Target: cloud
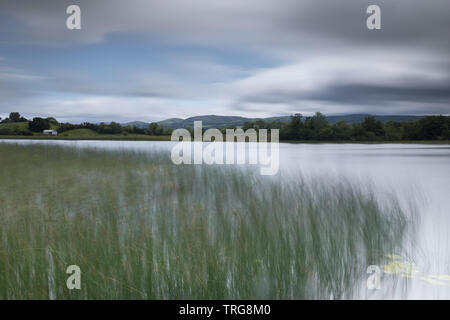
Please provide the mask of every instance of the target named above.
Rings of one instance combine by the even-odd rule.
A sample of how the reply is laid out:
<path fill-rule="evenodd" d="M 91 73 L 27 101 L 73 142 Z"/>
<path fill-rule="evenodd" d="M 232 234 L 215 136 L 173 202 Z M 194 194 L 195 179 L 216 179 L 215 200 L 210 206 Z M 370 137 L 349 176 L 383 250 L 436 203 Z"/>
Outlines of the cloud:
<path fill-rule="evenodd" d="M 423 102 L 423 113 L 430 112 L 448 113 L 450 101 L 450 76 L 445 58 L 428 53 L 417 53 L 405 55 L 405 52 L 389 51 L 375 54 L 365 51 L 345 51 L 343 52 L 313 57 L 296 64 L 282 66 L 261 71 L 247 78 L 237 81 L 230 86 L 231 96 L 235 97 L 233 107 L 245 111 L 247 106 L 252 111 L 258 105 L 262 108 L 277 108 L 281 105 L 295 107 L 299 112 L 303 109 L 312 111 L 308 105 L 320 103 L 323 112 L 334 113 L 340 113 L 343 106 L 358 105 L 360 108 L 353 108 L 354 111 L 363 112 L 370 110 L 380 110 L 380 105 L 391 109 L 393 104 L 412 102 Z"/>
<path fill-rule="evenodd" d="M 126 4 L 121 0 L 78 0 L 82 13 L 82 31 L 68 31 L 65 26 L 65 9 L 74 2 L 67 0 L 3 0 L 0 4 L 0 48 L 5 49 L 0 58 L 0 113 L 22 108 L 25 112 L 54 114 L 65 119 L 128 119 L 137 118 L 146 120 L 198 114 L 235 114 L 247 116 L 260 116 L 319 111 L 327 113 L 362 112 L 379 113 L 450 113 L 450 36 L 450 3 L 446 0 L 423 1 L 415 0 L 377 1 L 382 11 L 382 29 L 374 32 L 365 28 L 366 8 L 372 1 L 336 0 L 242 0 L 216 1 L 199 0 L 183 1 L 129 0 Z M 63 59 L 73 51 L 82 52 L 81 58 Z M 119 40 L 132 39 L 140 45 L 127 47 L 128 43 Z M 143 48 L 149 55 L 129 55 Z M 25 51 L 35 52 L 35 56 L 17 54 Z"/>
<path fill-rule="evenodd" d="M 149 39 L 155 36 L 174 43 L 221 44 L 228 46 L 262 47 L 266 48 L 278 46 L 281 51 L 294 48 L 317 47 L 325 45 L 316 39 L 328 40 L 333 45 L 340 43 L 387 44 L 392 45 L 399 44 L 417 46 L 426 43 L 448 48 L 450 40 L 443 36 L 450 28 L 448 16 L 449 3 L 445 0 L 435 0 L 431 3 L 420 0 L 380 0 L 376 2 L 382 9 L 382 32 L 372 33 L 365 28 L 366 10 L 371 1 L 336 0 L 284 0 L 280 1 L 266 0 L 237 0 L 219 1 L 197 0 L 186 1 L 182 0 L 163 1 L 159 0 L 129 0 L 125 6 L 123 0 L 78 0 L 77 4 L 82 8 L 82 31 L 67 31 L 65 24 L 66 18 L 65 9 L 74 2 L 67 0 L 43 0 L 32 2 L 25 0 L 3 0 L 1 4 L 2 14 L 18 24 L 17 32 L 22 36 L 15 39 L 19 43 L 24 41 L 57 45 L 71 45 L 104 41 L 108 34 L 119 33 L 140 33 Z M 8 32 L 16 32 L 10 28 Z"/>

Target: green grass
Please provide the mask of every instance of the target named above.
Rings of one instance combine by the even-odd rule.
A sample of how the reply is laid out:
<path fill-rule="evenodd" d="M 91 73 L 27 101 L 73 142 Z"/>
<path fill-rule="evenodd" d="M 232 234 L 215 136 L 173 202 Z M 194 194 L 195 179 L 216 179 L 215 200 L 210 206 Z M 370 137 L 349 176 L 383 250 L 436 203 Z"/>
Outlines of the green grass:
<path fill-rule="evenodd" d="M 30 131 L 28 127 L 28 122 L 11 122 L 7 123 L 0 123 L 0 129 L 7 129 L 20 131 L 24 131 L 30 133 L 34 135 L 40 135 L 43 133 L 38 133 Z M 55 130 L 59 129 L 57 125 L 51 124 L 49 129 Z M 15 137 L 23 137 L 21 136 L 12 136 Z M 5 137 L 0 135 L 1 139 L 2 138 Z M 25 136 L 29 138 L 31 137 L 29 136 Z"/>
<path fill-rule="evenodd" d="M 3 128 L 13 130 L 21 130 L 25 131 L 30 132 L 28 128 L 28 122 L 12 122 L 8 123 L 0 123 L 0 128 Z"/>
<path fill-rule="evenodd" d="M 65 137 L 84 137 L 99 136 L 99 133 L 96 132 L 90 129 L 82 128 L 83 129 L 79 129 L 69 130 L 61 133 L 60 136 Z"/>
<path fill-rule="evenodd" d="M 382 204 L 377 201 L 369 186 L 356 186 L 344 181 L 318 181 L 309 185 L 302 178 L 288 183 L 260 176 L 254 171 L 228 167 L 174 166 L 166 155 L 79 149 L 40 145 L 0 144 L 0 299 L 171 299 L 180 298 L 203 299 L 235 299 L 260 298 L 279 299 L 348 298 L 354 296 L 357 285 L 365 280 L 367 265 L 378 264 L 386 253 L 401 252 L 403 239 L 410 222 L 394 198 Z M 67 290 L 65 269 L 74 263 L 82 269 L 81 290 Z"/>

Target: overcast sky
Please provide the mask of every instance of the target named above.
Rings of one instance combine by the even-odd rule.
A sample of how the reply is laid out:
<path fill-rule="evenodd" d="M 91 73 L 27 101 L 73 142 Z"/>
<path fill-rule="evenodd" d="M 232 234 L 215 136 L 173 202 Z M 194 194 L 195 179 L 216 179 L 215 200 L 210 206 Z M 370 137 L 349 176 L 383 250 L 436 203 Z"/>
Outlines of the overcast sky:
<path fill-rule="evenodd" d="M 54 116 L 61 121 L 115 121 L 124 122 L 132 120 L 154 121 L 168 118 L 210 114 L 255 117 L 286 115 L 299 112 L 308 115 L 317 111 L 327 114 L 361 113 L 382 114 L 450 114 L 450 0 L 371 0 L 126 0 L 0 0 L 0 116 L 5 117 L 10 111 L 18 111 L 27 116 Z M 373 31 L 366 28 L 366 9 L 371 3 L 381 6 L 382 29 Z M 80 5 L 82 30 L 66 29 L 66 8 L 72 4 Z"/>

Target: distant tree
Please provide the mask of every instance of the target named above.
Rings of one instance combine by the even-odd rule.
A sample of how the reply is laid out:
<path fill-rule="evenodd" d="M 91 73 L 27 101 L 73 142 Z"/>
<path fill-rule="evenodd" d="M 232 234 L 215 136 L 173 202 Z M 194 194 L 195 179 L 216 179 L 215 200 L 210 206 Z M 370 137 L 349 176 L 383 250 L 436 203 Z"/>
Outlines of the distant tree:
<path fill-rule="evenodd" d="M 111 122 L 109 126 L 110 128 L 110 133 L 113 134 L 118 134 L 122 133 L 122 128 L 120 124 L 115 122 Z"/>
<path fill-rule="evenodd" d="M 260 119 L 258 120 L 256 120 L 253 125 L 253 128 L 256 130 L 262 129 L 266 129 L 267 128 L 267 124 L 264 120 Z"/>
<path fill-rule="evenodd" d="M 108 124 L 102 122 L 98 125 L 86 123 L 82 124 L 84 128 L 87 128 L 95 131 L 102 134 L 119 134 L 123 132 L 124 130 L 122 126 L 118 123 L 114 122 L 112 122 Z"/>
<path fill-rule="evenodd" d="M 144 134 L 146 133 L 145 129 L 141 128 L 142 127 L 132 126 L 125 126 L 127 127 L 123 127 L 123 130 L 128 133 L 135 134 Z"/>
<path fill-rule="evenodd" d="M 320 112 L 316 112 L 314 116 L 310 117 L 305 120 L 305 127 L 304 132 L 302 135 L 304 138 L 314 140 L 327 140 L 330 133 L 328 129 L 329 125 L 324 115 Z"/>
<path fill-rule="evenodd" d="M 34 117 L 32 121 L 28 123 L 29 130 L 35 132 L 41 132 L 44 130 L 50 129 L 50 123 L 45 119 L 37 117 Z"/>
<path fill-rule="evenodd" d="M 400 122 L 389 121 L 385 126 L 385 136 L 387 140 L 394 141 L 399 141 L 403 139 L 404 137 L 404 133 L 403 124 Z"/>
<path fill-rule="evenodd" d="M 347 141 L 351 140 L 351 126 L 346 122 L 342 120 L 332 126 L 332 140 L 336 140 Z"/>
<path fill-rule="evenodd" d="M 21 118 L 21 116 L 19 112 L 11 112 L 9 116 L 10 121 L 13 122 L 19 122 Z"/>
<path fill-rule="evenodd" d="M 286 131 L 287 135 L 286 139 L 294 139 L 292 140 L 300 139 L 301 131 L 303 127 L 303 123 L 302 118 L 303 118 L 302 114 L 298 113 L 291 116 L 290 121 L 288 125 L 288 127 Z"/>
<path fill-rule="evenodd" d="M 148 133 L 149 135 L 153 135 L 157 136 L 162 135 L 164 130 L 162 126 L 157 123 L 154 122 L 149 124 Z"/>
<path fill-rule="evenodd" d="M 11 112 L 8 119 L 7 117 L 5 120 L 8 120 L 4 122 L 24 122 L 28 121 L 27 119 L 21 116 L 19 112 Z"/>
<path fill-rule="evenodd" d="M 419 120 L 420 139 L 428 140 L 433 139 L 444 139 L 447 133 L 446 131 L 448 127 L 447 126 L 447 117 L 440 115 L 442 116 L 430 116 Z"/>
<path fill-rule="evenodd" d="M 402 124 L 404 137 L 403 135 L 404 140 L 420 140 L 421 138 L 421 132 L 420 123 L 417 121 L 409 121 L 411 122 L 406 122 Z"/>
<path fill-rule="evenodd" d="M 378 120 L 371 116 L 365 118 L 364 122 L 362 123 L 362 127 L 368 132 L 370 136 L 373 136 L 369 133 L 373 133 L 375 136 L 379 137 L 384 136 L 385 132 L 384 127 L 382 122 Z"/>
<path fill-rule="evenodd" d="M 166 128 L 164 131 L 164 135 L 171 135 L 174 130 L 173 128 Z"/>
<path fill-rule="evenodd" d="M 310 121 L 311 129 L 316 130 L 320 130 L 326 128 L 328 125 L 328 123 L 325 116 L 321 113 L 320 112 L 316 112 L 314 116 L 310 118 Z"/>
<path fill-rule="evenodd" d="M 47 121 L 51 124 L 55 125 L 59 125 L 58 121 L 53 117 L 49 117 L 45 119 Z"/>

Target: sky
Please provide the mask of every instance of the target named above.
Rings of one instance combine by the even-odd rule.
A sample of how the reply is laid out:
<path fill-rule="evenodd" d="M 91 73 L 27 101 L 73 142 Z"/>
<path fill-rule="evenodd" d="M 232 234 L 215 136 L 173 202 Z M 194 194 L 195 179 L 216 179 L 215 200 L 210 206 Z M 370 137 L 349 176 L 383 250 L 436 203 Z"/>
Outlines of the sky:
<path fill-rule="evenodd" d="M 450 1 L 446 0 L 244 0 L 25 0 L 0 0 L 0 118 L 16 110 L 26 117 L 53 116 L 60 121 L 81 122 L 119 121 L 156 121 L 174 117 L 183 118 L 199 115 L 232 115 L 248 117 L 268 117 L 299 113 L 309 115 L 319 111 L 327 115 L 356 113 L 385 114 L 450 114 Z M 366 27 L 367 7 L 376 3 L 381 9 L 381 30 L 370 30 Z M 66 8 L 74 3 L 81 8 L 81 30 L 68 30 Z"/>

